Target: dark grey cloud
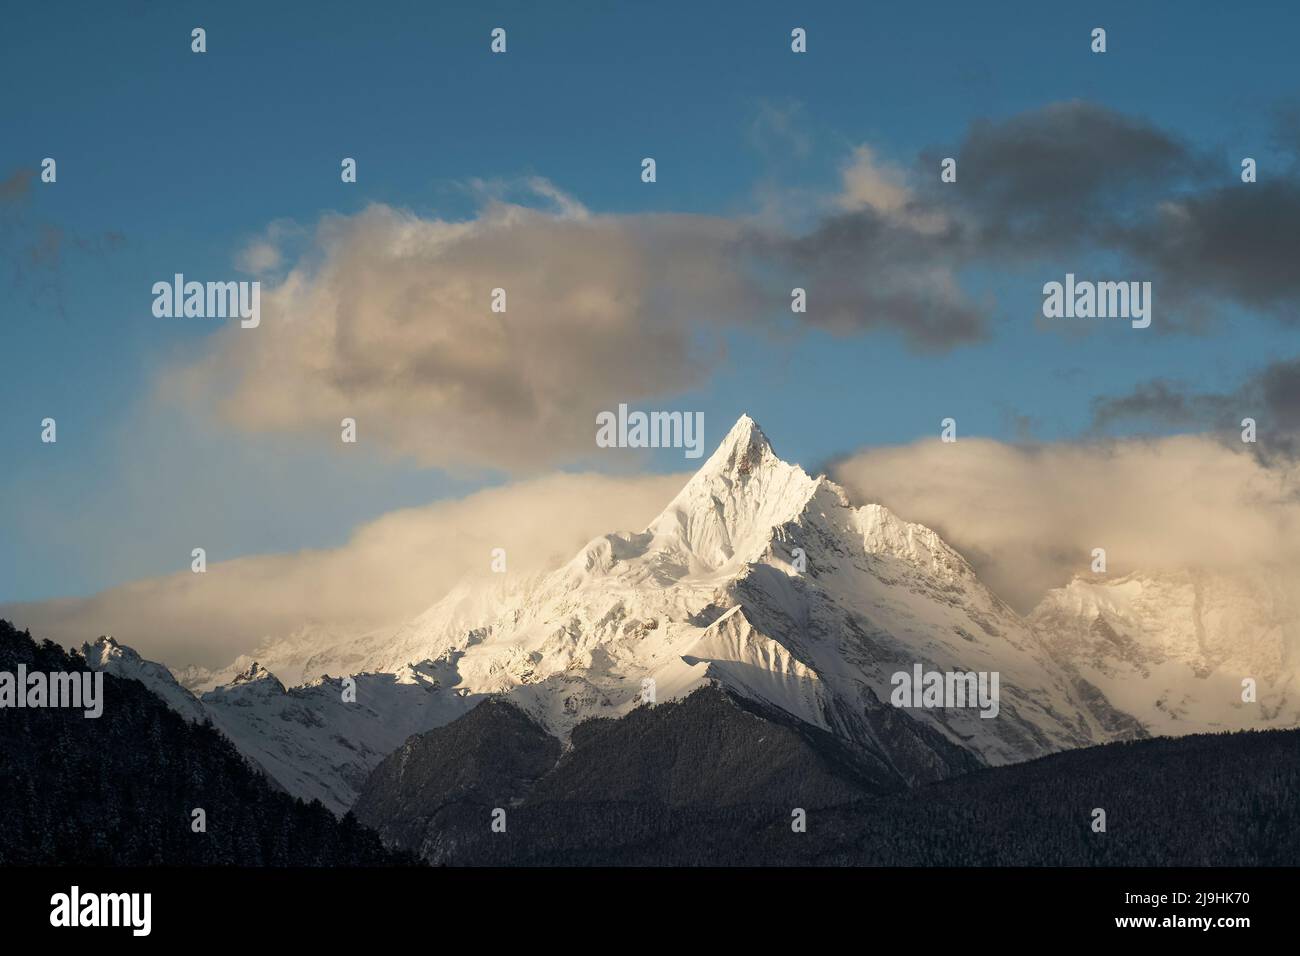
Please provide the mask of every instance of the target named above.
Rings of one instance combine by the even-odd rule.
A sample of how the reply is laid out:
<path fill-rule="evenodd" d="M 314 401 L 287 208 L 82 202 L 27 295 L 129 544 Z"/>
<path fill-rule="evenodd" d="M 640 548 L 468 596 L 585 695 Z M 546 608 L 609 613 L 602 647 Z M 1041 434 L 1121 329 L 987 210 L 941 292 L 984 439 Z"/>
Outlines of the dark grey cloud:
<path fill-rule="evenodd" d="M 1290 325 L 1300 324 L 1300 186 L 1293 182 L 1273 179 L 1250 184 L 1224 186 L 1172 200 L 1149 217 L 1118 234 L 1116 246 L 1155 271 L 1153 281 L 1160 283 L 1165 299 L 1177 302 L 1206 294 L 1262 311 Z"/>
<path fill-rule="evenodd" d="M 1257 426 L 1256 452 L 1264 459 L 1300 457 L 1300 356 L 1271 363 L 1243 380 L 1237 388 L 1226 391 L 1198 391 L 1189 385 L 1165 379 L 1156 379 L 1142 383 L 1127 394 L 1093 400 L 1093 431 L 1100 432 L 1122 423 L 1163 427 L 1192 427 L 1198 431 L 1219 434 L 1230 443 L 1239 444 L 1243 418 L 1253 418 Z"/>
<path fill-rule="evenodd" d="M 1240 168 L 1139 117 L 1125 115 L 1091 102 L 1056 103 L 1003 120 L 977 119 L 957 144 L 924 150 L 902 184 L 878 168 L 856 174 L 860 201 L 799 237 L 782 240 L 779 258 L 811 275 L 836 309 L 811 319 L 837 327 L 881 323 L 898 325 L 920 344 L 948 346 L 978 339 L 991 321 L 991 306 L 967 300 L 954 279 L 963 268 L 1044 266 L 1053 272 L 1083 270 L 1098 255 L 1124 278 L 1153 281 L 1153 295 L 1162 306 L 1162 329 L 1200 326 L 1232 305 L 1254 309 L 1291 325 L 1300 321 L 1300 185 L 1266 162 L 1256 183 L 1241 183 Z M 1277 144 L 1294 156 L 1300 144 L 1291 112 L 1278 113 Z M 941 183 L 939 173 L 942 158 L 957 158 L 957 182 Z M 918 270 L 927 281 L 899 279 L 899 273 Z"/>
<path fill-rule="evenodd" d="M 793 285 L 807 289 L 809 299 L 808 312 L 802 317 L 810 324 L 845 334 L 875 329 L 893 329 L 914 347 L 926 350 L 942 350 L 984 339 L 991 317 L 991 304 L 973 302 L 964 294 L 951 271 L 959 259 L 957 234 L 947 225 L 933 233 L 897 216 L 869 209 L 831 215 L 812 231 L 800 236 L 771 235 L 751 236 L 744 247 L 761 268 L 775 269 Z"/>
<path fill-rule="evenodd" d="M 860 150 L 846 171 L 843 207 L 803 234 L 754 237 L 748 246 L 765 265 L 777 265 L 810 291 L 808 322 L 842 333 L 881 327 L 898 329 L 915 347 L 942 350 L 986 338 L 994 313 L 993 303 L 973 300 L 963 291 L 958 276 L 963 268 L 974 265 L 1000 267 L 1053 253 L 1080 253 L 1119 244 L 1133 227 L 1133 210 L 1153 208 L 1164 193 L 1207 175 L 1207 165 L 1183 142 L 1145 122 L 1084 101 L 1054 104 L 1004 120 L 976 120 L 957 146 L 924 151 L 910 175 L 882 166 L 869 148 Z M 948 155 L 958 158 L 957 183 L 944 184 L 939 179 L 940 160 Z"/>
<path fill-rule="evenodd" d="M 1002 121 L 976 120 L 955 152 L 941 154 L 928 150 L 925 163 L 931 202 L 951 195 L 963 211 L 969 239 L 986 248 L 1010 246 L 1018 250 L 1028 244 L 1070 245 L 1086 239 L 1104 240 L 1135 206 L 1208 173 L 1208 167 L 1184 142 L 1146 122 L 1091 103 L 1076 101 L 1049 105 Z M 936 175 L 942 155 L 954 155 L 958 162 L 958 180 L 946 194 Z"/>
<path fill-rule="evenodd" d="M 1279 427 L 1300 433 L 1300 356 L 1287 361 L 1274 363 L 1264 370 L 1255 383 L 1259 396 Z"/>
<path fill-rule="evenodd" d="M 1230 400 L 1228 395 L 1194 394 L 1181 384 L 1167 379 L 1156 379 L 1140 384 L 1127 394 L 1096 399 L 1093 404 L 1093 426 L 1100 430 L 1125 421 L 1140 421 L 1158 425 L 1179 426 L 1198 424 L 1207 427 L 1219 427 Z"/>

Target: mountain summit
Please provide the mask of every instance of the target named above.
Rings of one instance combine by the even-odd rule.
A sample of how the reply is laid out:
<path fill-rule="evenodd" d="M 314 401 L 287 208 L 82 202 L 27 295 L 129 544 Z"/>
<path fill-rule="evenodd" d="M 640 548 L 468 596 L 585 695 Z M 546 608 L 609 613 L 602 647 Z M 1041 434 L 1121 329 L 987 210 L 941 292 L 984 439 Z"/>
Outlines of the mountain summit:
<path fill-rule="evenodd" d="M 746 414 L 742 414 L 715 451 L 699 470 L 698 475 L 726 475 L 737 479 L 742 478 L 757 468 L 767 459 L 777 460 L 767 437 L 755 421 Z"/>
<path fill-rule="evenodd" d="M 716 571 L 736 561 L 756 560 L 768 545 L 771 529 L 795 518 L 814 493 L 819 482 L 808 477 L 798 466 L 787 464 L 776 456 L 764 433 L 752 419 L 742 415 L 710 457 L 647 529 L 649 550 L 675 555 L 693 572 Z"/>

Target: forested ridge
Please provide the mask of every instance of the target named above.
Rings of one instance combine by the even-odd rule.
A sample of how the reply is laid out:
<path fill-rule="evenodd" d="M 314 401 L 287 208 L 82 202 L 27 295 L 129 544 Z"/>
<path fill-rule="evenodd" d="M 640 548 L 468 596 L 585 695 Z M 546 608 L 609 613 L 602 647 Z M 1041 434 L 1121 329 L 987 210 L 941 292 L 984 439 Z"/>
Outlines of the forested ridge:
<path fill-rule="evenodd" d="M 981 770 L 915 789 L 882 788 L 869 771 L 844 758 L 832 741 L 785 725 L 714 689 L 703 689 L 683 700 L 578 727 L 571 750 L 550 770 L 511 793 L 506 833 L 493 833 L 488 824 L 493 803 L 472 789 L 430 794 L 422 838 L 399 843 L 435 863 L 540 865 L 1243 866 L 1300 864 L 1300 729 L 1140 740 L 1082 749 L 1012 766 Z M 388 809 L 411 825 L 412 805 L 386 807 L 382 798 L 385 765 L 380 764 L 357 807 L 362 821 L 395 833 Z M 456 746 L 467 766 L 490 764 L 493 733 L 483 726 L 475 742 L 462 740 Z M 428 746 L 439 747 L 449 727 L 426 734 Z M 796 808 L 805 811 L 805 832 L 792 828 Z M 1093 830 L 1097 809 L 1105 811 L 1105 832 Z M 406 749 L 419 752 L 422 738 L 412 738 Z"/>
<path fill-rule="evenodd" d="M 80 709 L 50 708 L 0 709 L 0 865 L 208 865 L 279 866 L 382 865 L 409 861 L 384 849 L 377 836 L 348 815 L 340 821 L 319 803 L 307 804 L 272 787 L 212 725 L 188 723 L 140 683 L 103 674 L 103 716 L 88 720 Z M 48 641 L 39 643 L 0 619 L 0 671 L 15 672 L 20 662 L 31 672 L 85 672 L 85 660 Z M 206 832 L 192 831 L 195 808 L 205 811 Z"/>

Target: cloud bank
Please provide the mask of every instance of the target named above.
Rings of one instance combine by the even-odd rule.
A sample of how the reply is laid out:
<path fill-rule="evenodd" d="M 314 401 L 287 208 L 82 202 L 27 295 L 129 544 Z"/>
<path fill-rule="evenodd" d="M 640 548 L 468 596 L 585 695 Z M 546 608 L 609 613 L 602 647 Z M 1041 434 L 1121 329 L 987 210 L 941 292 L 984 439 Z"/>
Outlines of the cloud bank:
<path fill-rule="evenodd" d="M 969 559 L 990 588 L 1025 612 L 1049 590 L 1090 569 L 1093 548 L 1105 548 L 1111 574 L 1197 567 L 1240 572 L 1272 566 L 1300 575 L 1300 466 L 1292 459 L 1270 461 L 1210 436 L 1183 436 L 1018 446 L 976 437 L 865 450 L 835 462 L 829 470 L 857 503 L 881 502 L 905 518 L 933 527 Z M 362 526 L 342 548 L 250 557 L 212 564 L 206 574 L 182 573 L 135 582 L 86 598 L 0 606 L 0 615 L 69 646 L 108 632 L 157 660 L 217 666 L 312 621 L 364 630 L 399 622 L 425 610 L 465 576 L 487 576 L 493 548 L 505 548 L 509 575 L 556 568 L 598 533 L 641 529 L 683 485 L 686 474 L 627 478 L 559 474 L 474 493 L 464 498 L 392 513 Z"/>
<path fill-rule="evenodd" d="M 1020 446 L 972 437 L 946 444 L 936 440 L 860 452 L 836 462 L 830 473 L 859 501 L 878 501 L 907 519 L 931 526 L 963 553 L 993 590 L 1023 612 L 1031 608 L 1046 590 L 1090 570 L 1092 548 L 1105 548 L 1111 574 L 1192 567 L 1247 571 L 1266 565 L 1300 569 L 1300 468 L 1294 464 L 1268 465 L 1246 450 L 1235 449 L 1211 437 L 1186 435 L 1167 438 Z"/>
<path fill-rule="evenodd" d="M 684 475 L 618 478 L 589 475 L 556 475 L 474 493 L 464 498 L 396 511 L 360 527 L 345 546 L 335 549 L 248 557 L 210 564 L 205 574 L 186 572 L 133 582 L 84 598 L 0 605 L 0 615 L 40 637 L 73 647 L 108 632 L 149 658 L 169 663 L 221 666 L 258 646 L 264 638 L 287 635 L 311 621 L 368 629 L 405 620 L 432 605 L 462 578 L 491 574 L 492 548 L 505 548 L 507 574 L 520 575 L 559 566 L 599 533 L 642 529 L 687 481 Z"/>

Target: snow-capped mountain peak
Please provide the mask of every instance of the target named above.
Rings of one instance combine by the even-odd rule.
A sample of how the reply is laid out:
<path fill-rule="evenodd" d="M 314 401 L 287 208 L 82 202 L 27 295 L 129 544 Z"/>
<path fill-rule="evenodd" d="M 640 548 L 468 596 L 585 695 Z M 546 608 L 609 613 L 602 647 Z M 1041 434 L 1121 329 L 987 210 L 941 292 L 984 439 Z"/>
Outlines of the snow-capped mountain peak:
<path fill-rule="evenodd" d="M 273 680 L 279 682 L 272 673 L 260 665 L 257 661 L 253 661 L 246 670 L 236 676 L 231 683 L 236 684 L 248 683 L 266 680 Z"/>
<path fill-rule="evenodd" d="M 1097 690 L 1105 674 L 1068 651 L 1069 640 L 1047 630 L 1079 614 L 1037 615 L 1037 630 L 984 586 L 966 560 L 932 529 L 905 520 L 880 504 L 854 504 L 841 486 L 780 459 L 756 422 L 744 415 L 657 517 L 639 532 L 613 531 L 592 540 L 564 565 L 548 573 L 463 582 L 398 629 L 340 634 L 322 626 L 259 648 L 257 655 L 296 684 L 288 692 L 264 666 L 245 658 L 228 683 L 202 698 L 219 726 L 291 791 L 345 809 L 369 769 L 407 735 L 447 723 L 486 696 L 504 695 L 561 738 L 589 716 L 620 717 L 649 701 L 681 698 L 704 684 L 715 684 L 767 711 L 835 736 L 907 781 L 930 780 L 981 765 L 1009 763 L 1066 748 L 1144 734 L 1138 702 Z M 992 720 L 970 706 L 894 707 L 891 702 L 894 676 L 917 667 L 946 674 L 998 673 L 1001 704 Z M 1081 594 L 1059 599 L 1063 607 L 1133 607 L 1133 600 L 1117 592 L 1106 599 Z M 336 681 L 312 681 L 325 671 L 357 678 L 356 702 L 342 701 Z"/>
<path fill-rule="evenodd" d="M 92 644 L 86 643 L 82 645 L 82 655 L 94 669 L 105 669 L 103 665 L 111 661 L 119 661 L 125 664 L 134 664 L 142 660 L 132 648 L 121 645 L 112 635 L 102 635 Z"/>
<path fill-rule="evenodd" d="M 779 459 L 759 426 L 746 415 L 741 417 L 724 438 L 719 447 L 646 530 L 646 547 L 678 560 L 688 573 L 711 573 L 735 564 L 758 559 L 766 548 L 773 528 L 797 518 L 818 487 L 818 480 L 810 478 L 801 468 Z"/>
<path fill-rule="evenodd" d="M 254 660 L 247 668 L 233 678 L 228 684 L 222 685 L 204 694 L 202 699 L 206 702 L 212 699 L 235 696 L 247 699 L 251 696 L 268 697 L 277 697 L 286 693 L 286 688 L 276 676 Z"/>
<path fill-rule="evenodd" d="M 748 414 L 742 414 L 710 457 L 698 471 L 696 477 L 719 475 L 727 476 L 733 479 L 741 479 L 757 470 L 767 461 L 778 462 L 769 440 L 757 423 Z"/>
<path fill-rule="evenodd" d="M 337 640 L 293 641 L 261 648 L 258 656 L 309 682 L 328 661 L 330 672 L 360 674 L 368 680 L 355 705 L 337 706 L 338 693 L 323 685 L 299 686 L 287 693 L 261 665 L 249 664 L 241 676 L 203 697 L 221 727 L 289 786 L 342 806 L 364 763 L 391 743 L 394 716 L 386 707 L 420 705 L 402 725 L 414 731 L 451 719 L 484 695 L 506 695 L 561 738 L 588 716 L 622 716 L 648 699 L 672 700 L 710 682 L 796 721 L 835 733 L 908 779 L 930 779 L 984 763 L 1003 763 L 1108 738 L 1108 729 L 1026 624 L 981 584 L 964 560 L 929 528 L 904 521 L 881 505 L 854 506 L 841 486 L 780 459 L 755 421 L 743 415 L 708 459 L 645 530 L 600 535 L 553 573 L 458 586 L 418 617 L 396 629 Z M 1001 671 L 1003 700 L 999 720 L 982 720 L 975 711 L 930 710 L 901 713 L 889 705 L 892 675 L 919 663 L 938 670 Z M 344 760 L 329 726 L 313 728 L 311 700 L 346 723 L 356 752 Z M 319 749 L 319 760 L 302 770 L 303 751 Z M 414 665 L 425 678 L 397 680 Z"/>
<path fill-rule="evenodd" d="M 161 664 L 145 660 L 133 649 L 120 643 L 111 636 L 103 635 L 93 644 L 85 643 L 80 650 L 90 668 L 120 677 L 139 681 L 165 700 L 173 709 L 191 721 L 202 721 L 205 716 L 202 706 L 194 696 L 177 682 L 170 671 Z"/>

